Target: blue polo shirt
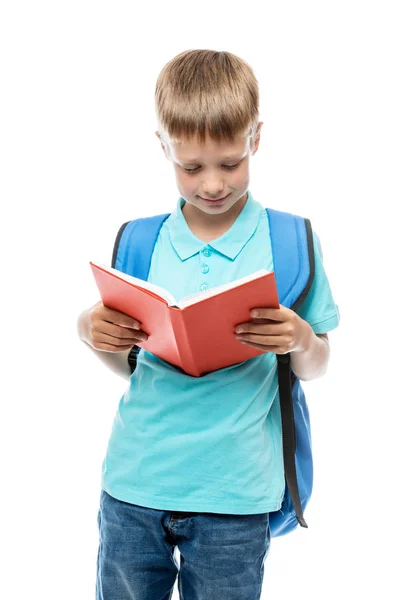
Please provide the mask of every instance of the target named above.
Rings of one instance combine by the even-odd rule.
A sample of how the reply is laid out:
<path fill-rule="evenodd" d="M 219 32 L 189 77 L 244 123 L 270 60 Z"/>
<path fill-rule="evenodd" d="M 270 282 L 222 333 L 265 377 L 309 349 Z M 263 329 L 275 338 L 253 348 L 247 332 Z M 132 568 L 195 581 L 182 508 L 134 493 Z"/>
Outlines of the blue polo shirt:
<path fill-rule="evenodd" d="M 127 389 L 120 399 L 102 468 L 102 488 L 112 496 L 126 502 L 161 510 L 222 513 L 229 514 L 253 514 L 274 511 L 280 509 L 285 489 L 280 408 L 279 402 L 276 354 L 266 353 L 243 362 L 199 377 L 190 376 L 142 348 Z M 181 209 L 186 202 L 181 196 L 175 209 L 162 225 L 154 250 L 148 280 L 168 289 L 176 299 L 240 278 L 262 268 L 274 270 L 268 217 L 263 206 L 255 200 L 249 190 L 247 202 L 231 228 L 216 240 L 206 243 L 197 238 L 189 228 Z M 307 298 L 297 313 L 311 325 L 315 333 L 325 333 L 337 327 L 339 316 L 322 263 L 321 248 L 315 232 L 315 277 Z"/>

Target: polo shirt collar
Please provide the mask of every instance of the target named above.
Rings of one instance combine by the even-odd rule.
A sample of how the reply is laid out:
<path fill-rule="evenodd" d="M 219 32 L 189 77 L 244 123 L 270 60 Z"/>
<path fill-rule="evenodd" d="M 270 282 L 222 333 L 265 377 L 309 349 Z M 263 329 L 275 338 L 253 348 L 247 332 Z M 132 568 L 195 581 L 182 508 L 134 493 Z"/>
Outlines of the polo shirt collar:
<path fill-rule="evenodd" d="M 186 201 L 180 196 L 176 207 L 166 222 L 169 233 L 171 243 L 182 261 L 194 255 L 207 245 L 231 259 L 234 260 L 254 233 L 258 225 L 264 210 L 260 203 L 255 201 L 249 189 L 247 190 L 248 198 L 245 205 L 233 225 L 221 236 L 217 239 L 207 243 L 196 237 L 189 227 L 183 214 L 182 209 Z"/>

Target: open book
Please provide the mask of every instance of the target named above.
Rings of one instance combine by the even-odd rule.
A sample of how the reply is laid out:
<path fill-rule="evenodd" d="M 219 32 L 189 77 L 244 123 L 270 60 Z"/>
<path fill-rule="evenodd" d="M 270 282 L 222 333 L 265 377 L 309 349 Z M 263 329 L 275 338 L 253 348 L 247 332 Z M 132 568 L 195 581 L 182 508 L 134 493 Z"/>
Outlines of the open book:
<path fill-rule="evenodd" d="M 104 306 L 126 314 L 142 323 L 141 329 L 148 334 L 149 339 L 137 345 L 193 376 L 200 376 L 209 372 L 242 362 L 263 352 L 245 345 L 235 338 L 235 326 L 244 322 L 258 320 L 250 318 L 250 312 L 253 308 L 264 307 L 280 308 L 274 273 L 262 269 L 234 281 L 190 295 L 178 301 L 165 289 L 155 284 L 139 279 L 108 266 L 89 261 Z"/>

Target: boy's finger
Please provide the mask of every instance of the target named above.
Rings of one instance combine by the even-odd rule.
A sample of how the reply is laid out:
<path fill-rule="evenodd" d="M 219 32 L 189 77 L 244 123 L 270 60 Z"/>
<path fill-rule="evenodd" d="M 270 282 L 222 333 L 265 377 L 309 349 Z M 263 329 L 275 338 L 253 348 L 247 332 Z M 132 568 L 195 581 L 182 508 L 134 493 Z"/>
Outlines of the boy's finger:
<path fill-rule="evenodd" d="M 122 327 L 136 330 L 140 330 L 141 326 L 141 325 L 138 321 L 135 321 L 127 323 L 120 322 L 116 323 Z"/>
<path fill-rule="evenodd" d="M 108 309 L 107 320 L 122 327 L 138 330 L 141 328 L 141 323 L 135 319 L 123 313 L 110 309 Z"/>
<path fill-rule="evenodd" d="M 285 323 L 268 319 L 255 319 L 251 322 L 245 323 L 239 325 L 235 327 L 235 333 L 239 334 L 242 333 L 254 333 L 258 335 L 271 335 L 275 336 L 285 334 L 286 330 L 286 326 Z"/>
<path fill-rule="evenodd" d="M 280 304 L 280 308 L 267 308 L 263 307 L 252 309 L 250 313 L 251 317 L 255 317 L 269 319 L 274 320 L 281 320 L 284 312 L 285 312 L 286 308 L 281 305 Z"/>

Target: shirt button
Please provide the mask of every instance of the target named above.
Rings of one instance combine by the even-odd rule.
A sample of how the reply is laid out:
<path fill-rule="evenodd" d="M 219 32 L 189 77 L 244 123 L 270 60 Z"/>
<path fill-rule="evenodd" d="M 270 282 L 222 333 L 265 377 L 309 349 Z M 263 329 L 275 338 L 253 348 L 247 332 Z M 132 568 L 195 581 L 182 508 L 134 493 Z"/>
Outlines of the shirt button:
<path fill-rule="evenodd" d="M 203 291 L 204 291 L 208 289 L 208 285 L 205 283 L 203 283 L 200 288 L 202 292 Z"/>
<path fill-rule="evenodd" d="M 207 264 L 203 264 L 202 267 L 202 273 L 205 274 L 209 272 L 209 270 L 210 270 L 208 265 Z"/>
<path fill-rule="evenodd" d="M 211 250 L 209 248 L 205 248 L 203 251 L 203 255 L 207 257 L 211 256 Z"/>

